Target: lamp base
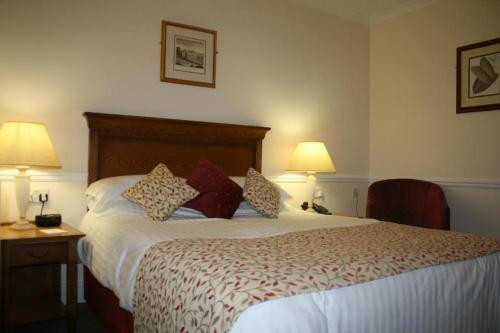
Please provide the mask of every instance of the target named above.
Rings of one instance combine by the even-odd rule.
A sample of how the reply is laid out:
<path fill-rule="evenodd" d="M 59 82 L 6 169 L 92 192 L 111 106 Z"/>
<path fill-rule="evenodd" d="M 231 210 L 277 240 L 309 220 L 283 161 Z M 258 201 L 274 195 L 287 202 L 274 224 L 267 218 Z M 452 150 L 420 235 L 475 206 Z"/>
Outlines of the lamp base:
<path fill-rule="evenodd" d="M 28 167 L 24 166 L 18 166 L 17 168 L 19 172 L 15 177 L 16 196 L 16 200 L 18 208 L 19 215 L 18 220 L 14 225 L 10 226 L 11 229 L 18 230 L 27 230 L 35 228 L 35 226 L 27 221 L 26 216 L 26 212 L 28 207 L 29 201 L 30 184 L 31 178 L 27 173 Z"/>
<path fill-rule="evenodd" d="M 34 229 L 37 227 L 27 221 L 19 221 L 14 224 L 10 226 L 10 229 L 17 230 L 27 230 Z"/>

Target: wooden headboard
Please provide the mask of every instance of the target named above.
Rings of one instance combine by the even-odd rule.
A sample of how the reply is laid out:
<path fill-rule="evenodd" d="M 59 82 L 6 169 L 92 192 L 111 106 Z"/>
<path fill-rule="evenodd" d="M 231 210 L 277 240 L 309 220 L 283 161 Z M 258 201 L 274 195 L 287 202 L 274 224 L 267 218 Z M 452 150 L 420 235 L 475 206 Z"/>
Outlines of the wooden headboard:
<path fill-rule="evenodd" d="M 199 159 L 203 157 L 209 159 L 222 168 L 228 176 L 245 176 L 249 166 L 261 171 L 262 142 L 266 133 L 271 128 L 228 124 L 133 116 L 105 114 L 85 112 L 85 116 L 89 127 L 89 153 L 88 180 L 89 184 L 99 179 L 107 177 L 134 174 L 146 174 L 160 162 L 164 162 L 175 175 L 183 177 L 188 177 Z"/>

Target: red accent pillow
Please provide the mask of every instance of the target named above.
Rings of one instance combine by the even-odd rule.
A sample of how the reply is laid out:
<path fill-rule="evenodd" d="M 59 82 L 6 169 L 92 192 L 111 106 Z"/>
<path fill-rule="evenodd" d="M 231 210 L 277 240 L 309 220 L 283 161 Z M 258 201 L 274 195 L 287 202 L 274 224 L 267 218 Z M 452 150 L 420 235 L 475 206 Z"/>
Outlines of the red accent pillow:
<path fill-rule="evenodd" d="M 223 218 L 230 219 L 238 208 L 242 200 L 242 188 L 223 173 L 221 169 L 210 161 L 206 159 L 200 159 L 197 165 L 191 175 L 186 182 L 190 186 L 195 189 L 201 194 L 184 204 L 183 206 L 200 211 L 207 217 L 212 218 Z"/>

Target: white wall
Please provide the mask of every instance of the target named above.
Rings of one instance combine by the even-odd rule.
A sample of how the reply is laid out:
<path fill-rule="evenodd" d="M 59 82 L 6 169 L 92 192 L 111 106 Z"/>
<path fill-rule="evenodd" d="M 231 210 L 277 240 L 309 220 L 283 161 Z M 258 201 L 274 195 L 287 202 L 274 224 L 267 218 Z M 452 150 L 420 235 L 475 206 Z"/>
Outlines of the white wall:
<path fill-rule="evenodd" d="M 126 0 L 43 0 L 1 0 L 0 7 L 0 122 L 8 120 L 38 121 L 46 124 L 64 168 L 53 173 L 50 182 L 34 179 L 33 188 L 49 188 L 51 196 L 47 212 L 62 212 L 66 222 L 77 225 L 84 211 L 83 198 L 87 168 L 87 128 L 82 113 L 88 111 L 268 126 L 273 127 L 264 141 L 263 172 L 272 177 L 282 176 L 296 142 L 307 140 L 324 140 L 329 148 L 340 176 L 324 183 L 327 205 L 343 212 L 351 211 L 350 186 L 343 182 L 339 186 L 331 180 L 354 181 L 368 174 L 369 32 L 367 27 L 321 13 L 284 0 L 150 0 L 146 1 Z M 160 28 L 164 19 L 218 30 L 217 89 L 212 89 L 159 82 Z M 11 170 L 4 170 L 1 220 L 14 219 L 17 215 L 12 191 Z M 304 191 L 294 183 L 285 183 L 299 197 Z"/>
<path fill-rule="evenodd" d="M 2 0 L 0 7 L 0 120 L 26 120 L 46 123 L 64 167 L 60 170 L 33 180 L 32 188 L 49 188 L 52 197 L 46 211 L 63 213 L 66 222 L 77 225 L 84 211 L 83 196 L 87 167 L 87 128 L 81 113 L 85 111 L 131 114 L 269 126 L 273 128 L 264 142 L 264 173 L 273 178 L 282 177 L 295 143 L 304 140 L 324 140 L 333 156 L 339 174 L 320 183 L 326 195 L 326 206 L 338 212 L 353 212 L 351 189 L 356 186 L 361 189 L 358 211 L 364 212 L 368 173 L 372 179 L 399 177 L 431 178 L 443 185 L 452 209 L 452 228 L 500 237 L 500 130 L 500 111 L 493 111 L 456 115 L 455 110 L 455 47 L 500 36 L 499 1 L 443 0 L 405 15 L 376 24 L 371 29 L 282 0 L 223 0 L 77 1 L 55 0 Z M 160 22 L 162 18 L 214 29 L 219 32 L 218 80 L 216 90 L 159 82 L 159 54 Z M 12 170 L 1 170 L 0 177 L 3 181 L 0 220 L 13 220 L 17 214 L 13 197 Z M 304 182 L 287 181 L 281 184 L 295 195 L 297 205 L 307 198 Z M 33 206 L 30 211 L 32 217 L 39 207 Z"/>
<path fill-rule="evenodd" d="M 440 0 L 429 6 L 372 26 L 370 36 L 370 173 L 373 178 L 409 177 L 414 178 L 430 178 L 443 185 L 451 208 L 451 226 L 453 230 L 473 232 L 500 238 L 500 111 L 492 111 L 463 114 L 455 114 L 455 83 L 456 47 L 500 37 L 500 1 Z"/>

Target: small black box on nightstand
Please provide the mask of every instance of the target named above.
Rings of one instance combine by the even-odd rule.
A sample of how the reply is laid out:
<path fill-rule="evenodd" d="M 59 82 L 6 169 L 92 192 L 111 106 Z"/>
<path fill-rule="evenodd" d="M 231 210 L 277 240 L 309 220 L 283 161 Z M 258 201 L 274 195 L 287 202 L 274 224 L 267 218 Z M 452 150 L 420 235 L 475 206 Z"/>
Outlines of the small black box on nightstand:
<path fill-rule="evenodd" d="M 53 227 L 60 226 L 61 224 L 61 215 L 59 214 L 49 214 L 45 215 L 37 215 L 35 218 L 35 222 L 37 227 Z"/>

